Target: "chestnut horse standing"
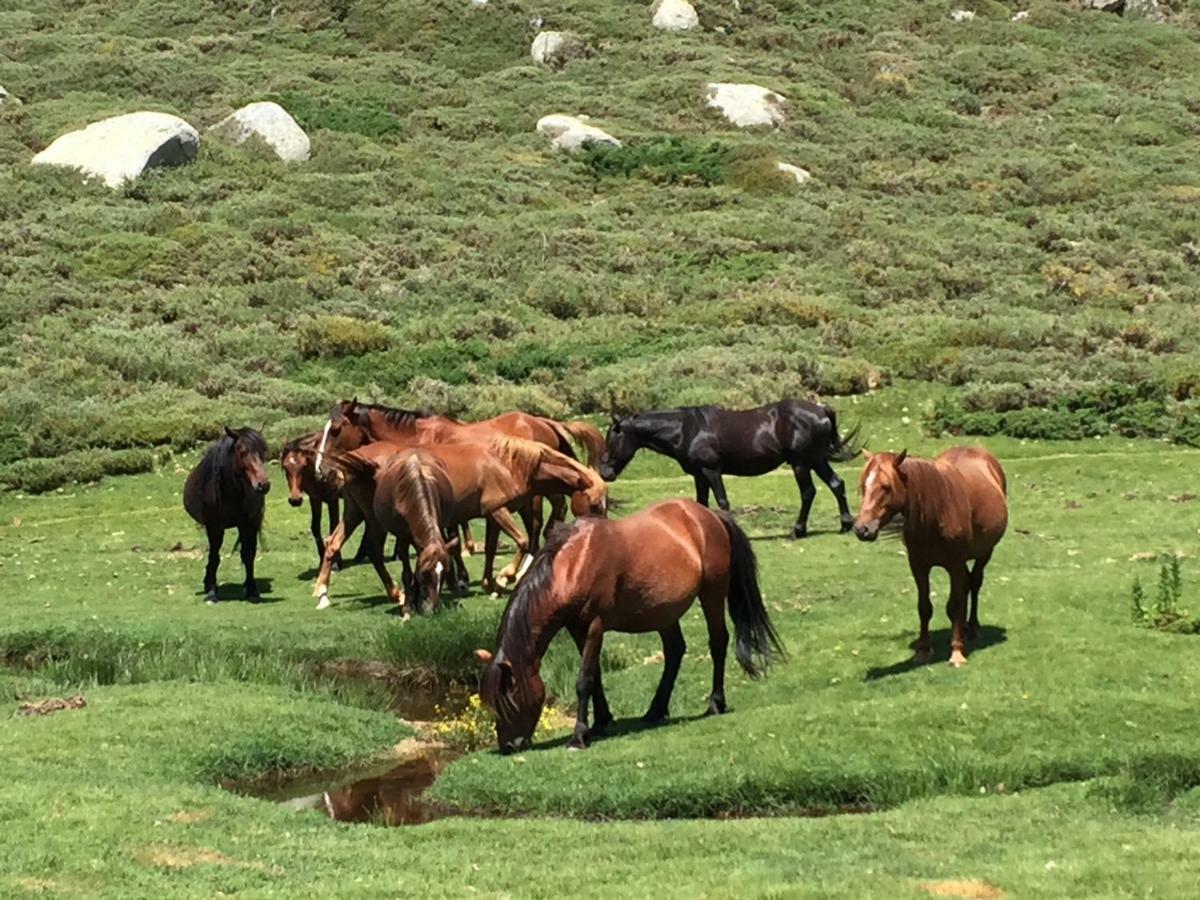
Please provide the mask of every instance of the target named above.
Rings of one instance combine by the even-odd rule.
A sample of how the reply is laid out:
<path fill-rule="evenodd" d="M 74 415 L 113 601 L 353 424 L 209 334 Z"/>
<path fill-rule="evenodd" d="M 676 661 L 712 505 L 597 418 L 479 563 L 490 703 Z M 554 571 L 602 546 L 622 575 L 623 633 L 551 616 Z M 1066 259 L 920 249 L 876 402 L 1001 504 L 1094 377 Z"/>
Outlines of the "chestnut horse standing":
<path fill-rule="evenodd" d="M 655 723 L 667 718 L 671 694 L 686 648 L 680 621 L 698 595 L 708 628 L 713 677 L 708 714 L 725 713 L 724 672 L 728 640 L 725 612 L 727 603 L 735 629 L 737 659 L 750 677 L 757 677 L 773 653 L 784 653 L 759 593 L 754 552 L 746 535 L 726 512 L 715 512 L 691 500 L 667 500 L 618 521 L 584 520 L 553 534 L 514 593 L 502 616 L 495 654 L 477 649 L 476 656 L 486 667 L 480 679 L 480 697 L 495 711 L 497 738 L 501 753 L 528 747 L 545 702 L 545 687 L 539 673 L 542 658 L 556 632 L 566 627 L 582 653 L 581 671 L 577 683 L 578 718 L 568 748 L 583 749 L 592 733 L 599 733 L 613 719 L 602 687 L 599 663 L 604 631 L 659 632 L 663 643 L 664 671 L 644 720 Z M 589 700 L 594 704 L 593 729 L 587 727 Z"/>
<path fill-rule="evenodd" d="M 286 478 L 289 491 L 288 502 L 292 507 L 301 507 L 305 496 L 309 499 L 311 518 L 311 531 L 318 554 L 318 563 L 323 559 L 325 543 L 322 534 L 322 511 L 327 507 L 330 533 L 336 529 L 340 520 L 340 496 L 335 486 L 316 475 L 313 465 L 315 449 L 322 435 L 319 431 L 286 443 L 281 451 L 280 462 Z M 340 565 L 340 556 L 335 561 L 335 565 Z"/>
<path fill-rule="evenodd" d="M 263 435 L 251 428 L 232 430 L 226 427 L 224 434 L 209 446 L 199 464 L 189 474 L 184 485 L 183 504 L 188 514 L 206 530 L 209 550 L 203 585 L 207 604 L 216 604 L 218 597 L 216 576 L 225 529 L 237 528 L 242 561 L 245 571 L 245 598 L 256 603 L 260 597 L 254 578 L 254 562 L 264 515 L 264 498 L 270 487 L 265 465 L 267 450 Z"/>
<path fill-rule="evenodd" d="M 576 515 L 606 515 L 607 487 L 597 474 L 574 459 L 537 443 L 497 436 L 488 441 L 430 445 L 419 448 L 445 468 L 453 500 L 447 505 L 442 524 L 451 529 L 480 516 L 488 520 L 488 537 L 483 578 L 484 590 L 493 591 L 498 587 L 492 573 L 500 529 L 517 543 L 517 555 L 500 576 L 518 575 L 529 548 L 529 540 L 514 520 L 511 509 L 524 509 L 534 494 L 571 494 Z M 345 490 L 356 502 L 348 506 L 345 518 L 326 544 L 325 558 L 313 594 L 321 599 L 318 609 L 328 607 L 328 584 L 332 561 L 347 536 L 365 517 L 370 535 L 381 536 L 382 525 L 375 516 L 376 501 L 374 481 L 365 470 L 340 463 L 342 457 L 369 461 L 371 470 L 381 468 L 383 462 L 399 453 L 413 449 L 385 441 L 368 444 L 348 454 L 325 454 L 329 465 L 344 472 L 348 478 Z M 380 573 L 386 588 L 391 582 L 384 569 Z"/>
<path fill-rule="evenodd" d="M 950 575 L 950 595 L 945 610 L 952 624 L 950 665 L 957 667 L 965 665 L 964 638 L 976 638 L 979 629 L 978 605 L 985 569 L 1007 526 L 1006 477 L 997 459 L 981 448 L 955 447 L 931 460 L 909 457 L 906 452 L 872 454 L 864 450 L 867 462 L 861 477 L 862 504 L 853 529 L 858 539 L 874 542 L 882 528 L 898 513 L 903 515 L 903 536 L 918 595 L 920 631 L 916 647 L 917 659 L 926 662 L 932 652 L 928 626 L 932 613 L 929 575 L 932 567 L 943 567 Z M 967 615 L 967 594 L 972 598 L 969 619 Z"/>

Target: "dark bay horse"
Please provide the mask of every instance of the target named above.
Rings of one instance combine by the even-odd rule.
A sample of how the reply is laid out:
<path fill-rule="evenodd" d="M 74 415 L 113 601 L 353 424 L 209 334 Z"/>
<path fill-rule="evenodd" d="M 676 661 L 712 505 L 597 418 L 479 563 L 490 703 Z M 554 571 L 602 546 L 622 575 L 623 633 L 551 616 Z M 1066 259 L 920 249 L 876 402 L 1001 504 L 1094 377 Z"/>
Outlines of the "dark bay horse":
<path fill-rule="evenodd" d="M 978 636 L 978 605 L 985 569 L 1007 526 L 1006 477 L 997 459 L 981 448 L 955 447 L 930 460 L 909 457 L 906 452 L 872 454 L 864 450 L 867 462 L 861 477 L 862 503 L 854 528 L 857 538 L 873 542 L 887 523 L 897 514 L 903 515 L 903 535 L 913 578 L 917 587 L 920 630 L 916 649 L 918 661 L 927 661 L 932 651 L 928 626 L 932 613 L 929 578 L 931 567 L 943 567 L 950 575 L 950 594 L 945 610 L 952 624 L 950 665 L 957 667 L 965 665 L 964 639 Z M 969 620 L 967 614 L 967 596 L 972 597 Z"/>
<path fill-rule="evenodd" d="M 613 719 L 602 687 L 599 663 L 604 631 L 659 632 L 663 645 L 665 670 L 644 719 L 653 723 L 667 718 L 672 690 L 686 649 L 680 621 L 698 595 L 706 620 L 714 675 L 707 713 L 725 712 L 724 674 L 728 637 L 725 615 L 726 604 L 734 624 L 736 658 L 749 675 L 757 677 L 772 655 L 784 651 L 769 619 L 758 586 L 755 557 L 748 538 L 727 512 L 715 512 L 689 500 L 668 500 L 618 521 L 586 519 L 554 532 L 509 601 L 500 624 L 495 654 L 477 649 L 476 656 L 485 666 L 480 682 L 480 696 L 495 712 L 498 744 L 502 753 L 528 747 L 544 706 L 545 687 L 539 673 L 541 660 L 555 633 L 566 627 L 583 656 L 577 689 L 578 713 L 570 748 L 581 749 Z M 587 726 L 589 700 L 594 706 L 593 730 Z"/>
<path fill-rule="evenodd" d="M 225 529 L 237 528 L 241 557 L 245 570 L 245 596 L 248 601 L 257 602 L 260 598 L 254 578 L 254 562 L 264 514 L 264 498 L 270 487 L 265 462 L 267 451 L 265 440 L 259 432 L 250 428 L 234 430 L 226 428 L 224 434 L 209 446 L 200 462 L 189 474 L 184 484 L 183 505 L 188 514 L 206 530 L 209 548 L 204 584 L 206 603 L 217 603 L 217 571 Z"/>
<path fill-rule="evenodd" d="M 690 407 L 615 418 L 609 430 L 600 473 L 607 480 L 614 481 L 642 446 L 676 460 L 684 472 L 694 477 L 697 502 L 707 506 L 711 488 L 722 511 L 730 509 L 722 475 L 753 476 L 765 474 L 786 463 L 792 468 L 801 496 L 801 508 L 791 536 L 797 539 L 806 535 L 809 514 L 816 492 L 811 476 L 814 471 L 835 495 L 840 512 L 842 532 L 848 531 L 854 522 L 846 498 L 844 482 L 834 472 L 829 461 L 843 462 L 854 458 L 858 451 L 851 446 L 857 434 L 857 427 L 844 437 L 839 436 L 836 415 L 832 408 L 800 400 L 788 399 L 749 410 L 728 410 L 715 406 Z"/>

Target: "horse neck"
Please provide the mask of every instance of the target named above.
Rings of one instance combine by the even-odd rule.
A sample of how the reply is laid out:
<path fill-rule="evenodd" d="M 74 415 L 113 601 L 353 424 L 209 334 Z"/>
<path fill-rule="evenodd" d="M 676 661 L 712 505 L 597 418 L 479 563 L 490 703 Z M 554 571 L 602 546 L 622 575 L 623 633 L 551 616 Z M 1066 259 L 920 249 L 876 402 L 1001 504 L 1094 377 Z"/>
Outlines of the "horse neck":
<path fill-rule="evenodd" d="M 582 468 L 578 469 L 568 462 L 552 458 L 549 454 L 544 454 L 538 464 L 532 468 L 530 475 L 532 486 L 536 489 L 546 486 L 557 487 L 561 490 L 563 486 L 571 493 L 592 487 L 591 480 Z"/>
<path fill-rule="evenodd" d="M 904 528 L 906 536 L 914 537 L 934 535 L 957 536 L 967 533 L 970 528 L 970 506 L 955 479 L 930 460 L 910 459 L 904 463 L 906 482 L 906 503 L 903 512 L 905 520 Z"/>
<path fill-rule="evenodd" d="M 438 500 L 436 484 L 431 476 L 415 456 L 403 461 L 404 468 L 399 481 L 400 502 L 403 508 L 404 517 L 415 541 L 423 548 L 432 544 L 441 544 L 442 537 L 437 514 Z"/>
<path fill-rule="evenodd" d="M 636 418 L 633 424 L 638 446 L 645 447 L 661 454 L 673 457 L 679 455 L 681 448 L 676 438 L 682 433 L 682 420 L 680 414 L 664 413 L 647 413 Z"/>
<path fill-rule="evenodd" d="M 553 639 L 566 623 L 562 608 L 553 602 L 553 588 L 549 588 L 523 608 L 511 610 L 498 646 L 504 657 L 515 662 L 523 663 L 531 669 L 540 663 Z M 528 641 L 520 633 L 526 629 L 531 637 Z M 514 623 L 513 616 L 521 618 Z"/>

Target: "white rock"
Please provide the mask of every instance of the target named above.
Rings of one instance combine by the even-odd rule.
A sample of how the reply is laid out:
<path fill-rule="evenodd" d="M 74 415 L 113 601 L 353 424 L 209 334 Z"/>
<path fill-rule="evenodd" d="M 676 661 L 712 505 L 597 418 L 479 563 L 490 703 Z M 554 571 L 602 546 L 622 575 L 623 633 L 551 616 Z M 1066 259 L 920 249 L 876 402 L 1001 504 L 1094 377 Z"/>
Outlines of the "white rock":
<path fill-rule="evenodd" d="M 1015 13 L 1012 17 L 1011 21 L 1015 22 L 1028 20 L 1029 15 L 1029 11 L 1025 10 L 1022 10 Z"/>
<path fill-rule="evenodd" d="M 960 22 L 973 20 L 976 16 L 975 12 L 962 9 L 951 11 L 950 17 L 953 21 Z"/>
<path fill-rule="evenodd" d="M 16 106 L 21 105 L 21 101 L 17 98 L 9 94 L 5 88 L 0 84 L 0 107 L 7 103 Z"/>
<path fill-rule="evenodd" d="M 694 7 L 686 0 L 661 0 L 653 16 L 652 23 L 655 28 L 670 31 L 685 31 L 699 28 L 699 17 Z"/>
<path fill-rule="evenodd" d="M 562 32 L 554 31 L 542 31 L 535 38 L 531 46 L 531 56 L 534 62 L 543 65 L 554 67 L 562 64 L 566 59 L 575 42 L 570 36 Z"/>
<path fill-rule="evenodd" d="M 774 126 L 784 121 L 783 105 L 786 101 L 780 94 L 763 87 L 752 84 L 722 83 L 708 83 L 707 106 L 717 109 L 731 122 L 739 127 L 748 127 L 760 125 Z"/>
<path fill-rule="evenodd" d="M 782 162 L 777 162 L 777 169 L 783 173 L 792 176 L 795 180 L 797 184 L 803 184 L 811 178 L 811 173 L 805 169 L 794 165 Z"/>
<path fill-rule="evenodd" d="M 558 149 L 573 151 L 578 150 L 590 144 L 600 143 L 620 147 L 621 142 L 602 130 L 586 123 L 586 116 L 577 117 L 563 114 L 553 114 L 540 118 L 536 127 L 539 133 L 551 139 L 552 146 Z"/>
<path fill-rule="evenodd" d="M 242 107 L 213 126 L 209 131 L 215 136 L 239 144 L 256 135 L 271 147 L 279 158 L 286 161 L 307 161 L 310 153 L 310 142 L 308 136 L 289 113 L 275 102 L 256 102 Z"/>
<path fill-rule="evenodd" d="M 195 157 L 199 144 L 199 135 L 193 127 L 177 116 L 158 112 L 140 111 L 95 122 L 80 130 L 62 135 L 31 160 L 35 164 L 57 165 L 78 169 L 88 177 L 100 177 L 108 187 L 116 188 L 153 167 L 181 165 Z"/>

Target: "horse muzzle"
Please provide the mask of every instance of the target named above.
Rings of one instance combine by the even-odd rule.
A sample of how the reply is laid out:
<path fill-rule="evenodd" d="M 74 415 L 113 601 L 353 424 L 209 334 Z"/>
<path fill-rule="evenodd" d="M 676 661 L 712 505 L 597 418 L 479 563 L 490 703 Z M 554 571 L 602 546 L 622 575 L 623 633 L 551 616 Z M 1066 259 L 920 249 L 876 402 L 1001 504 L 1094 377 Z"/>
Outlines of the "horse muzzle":
<path fill-rule="evenodd" d="M 270 486 L 270 482 L 265 480 L 254 485 L 255 492 L 260 495 L 265 495 L 269 492 Z"/>
<path fill-rule="evenodd" d="M 853 528 L 853 532 L 858 539 L 865 542 L 873 542 L 878 538 L 880 527 L 878 523 L 855 524 Z"/>
<path fill-rule="evenodd" d="M 519 752 L 529 746 L 530 742 L 526 738 L 518 736 L 500 745 L 500 751 L 502 755 L 509 755 L 513 753 Z"/>
<path fill-rule="evenodd" d="M 299 496 L 288 496 L 288 504 L 294 507 L 298 507 L 302 506 L 303 502 L 303 498 Z"/>

